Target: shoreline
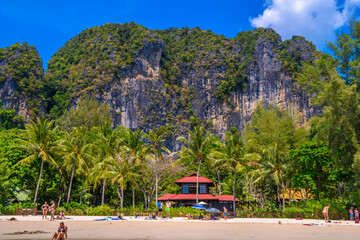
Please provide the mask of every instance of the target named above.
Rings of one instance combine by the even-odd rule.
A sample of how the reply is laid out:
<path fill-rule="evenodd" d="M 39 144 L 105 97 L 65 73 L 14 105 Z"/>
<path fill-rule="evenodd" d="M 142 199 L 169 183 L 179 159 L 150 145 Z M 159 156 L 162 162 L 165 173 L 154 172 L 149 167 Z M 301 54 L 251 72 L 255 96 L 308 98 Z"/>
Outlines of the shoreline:
<path fill-rule="evenodd" d="M 287 219 L 234 219 L 214 221 L 189 220 L 181 218 L 175 218 L 167 220 L 154 220 L 136 219 L 133 217 L 124 217 L 128 220 L 122 221 L 93 221 L 93 219 L 100 218 L 104 218 L 97 216 L 68 216 L 73 219 L 50 221 L 46 220 L 41 220 L 41 216 L 15 216 L 18 220 L 14 222 L 5 220 L 13 216 L 0 216 L 0 239 L 17 240 L 33 239 L 35 240 L 50 239 L 53 232 L 57 230 L 60 222 L 63 221 L 69 230 L 69 239 L 83 240 L 85 239 L 110 240 L 114 239 L 135 240 L 160 240 L 173 239 L 177 240 L 188 239 L 210 240 L 255 239 L 280 240 L 291 239 L 310 239 L 327 240 L 347 238 L 352 239 L 357 239 L 360 233 L 360 224 L 353 224 L 349 221 L 335 221 L 325 224 L 323 220 L 315 220 L 307 219 L 303 220 Z M 25 231 L 42 231 L 47 233 L 43 233 L 12 235 L 7 235 L 10 233 L 23 232 Z"/>

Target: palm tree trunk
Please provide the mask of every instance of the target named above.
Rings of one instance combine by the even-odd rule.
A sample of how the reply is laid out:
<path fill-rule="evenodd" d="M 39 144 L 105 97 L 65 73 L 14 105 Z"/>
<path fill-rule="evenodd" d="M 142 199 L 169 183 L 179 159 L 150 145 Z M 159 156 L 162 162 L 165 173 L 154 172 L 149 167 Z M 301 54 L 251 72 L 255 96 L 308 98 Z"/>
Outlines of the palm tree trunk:
<path fill-rule="evenodd" d="M 261 209 L 264 210 L 265 200 L 265 198 L 264 193 L 262 188 L 261 191 Z"/>
<path fill-rule="evenodd" d="M 279 210 L 281 214 L 281 204 L 279 192 L 279 184 L 276 184 L 277 190 L 277 198 L 279 206 Z"/>
<path fill-rule="evenodd" d="M 105 190 L 105 185 L 106 183 L 104 178 L 103 181 L 102 193 L 101 206 L 105 205 L 104 204 L 104 200 Z"/>
<path fill-rule="evenodd" d="M 135 189 L 133 186 L 132 193 L 132 199 L 133 205 L 133 209 L 135 209 Z"/>
<path fill-rule="evenodd" d="M 34 204 L 36 203 L 37 199 L 38 192 L 40 185 L 40 183 L 42 175 L 43 169 L 44 159 L 42 156 L 42 159 L 40 171 L 37 185 L 34 198 Z"/>
<path fill-rule="evenodd" d="M 221 184 L 220 171 L 216 171 L 218 180 L 218 185 L 219 195 L 223 194 L 222 193 Z"/>
<path fill-rule="evenodd" d="M 71 191 L 72 187 L 72 185 L 75 169 L 75 162 L 72 169 L 72 171 L 71 178 L 69 186 L 68 194 L 67 199 L 67 204 L 69 204 Z"/>
<path fill-rule="evenodd" d="M 156 175 L 155 190 L 155 201 L 157 205 L 158 199 L 158 162 L 157 158 L 158 160 L 156 149 L 155 152 L 155 157 L 156 171 Z"/>
<path fill-rule="evenodd" d="M 121 190 L 120 192 L 118 187 L 117 189 L 117 193 L 119 197 L 120 201 L 120 206 L 122 210 L 123 208 L 123 189 L 121 183 L 120 186 Z"/>
<path fill-rule="evenodd" d="M 283 183 L 282 183 L 283 197 L 282 201 L 283 203 L 283 212 L 285 209 L 285 188 Z"/>
<path fill-rule="evenodd" d="M 233 209 L 234 217 L 236 217 L 236 190 L 235 192 L 236 184 L 236 177 L 237 173 L 236 168 L 235 166 L 234 172 L 234 176 L 233 189 Z"/>
<path fill-rule="evenodd" d="M 84 187 L 84 182 L 82 185 L 82 189 L 79 203 L 80 205 L 82 202 L 83 195 Z"/>
<path fill-rule="evenodd" d="M 198 204 L 199 187 L 199 174 L 201 166 L 201 160 L 200 158 L 199 162 L 197 174 L 196 190 L 196 204 Z"/>

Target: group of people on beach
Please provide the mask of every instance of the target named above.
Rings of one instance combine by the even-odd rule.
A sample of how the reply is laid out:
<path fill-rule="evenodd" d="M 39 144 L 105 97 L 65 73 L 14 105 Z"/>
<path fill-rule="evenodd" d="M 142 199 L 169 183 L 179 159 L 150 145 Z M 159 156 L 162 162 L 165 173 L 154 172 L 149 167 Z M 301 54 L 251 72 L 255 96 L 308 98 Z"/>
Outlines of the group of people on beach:
<path fill-rule="evenodd" d="M 355 221 L 359 221 L 359 210 L 356 208 L 355 207 L 355 211 L 353 207 L 351 207 L 349 211 L 350 216 L 350 220 Z"/>
<path fill-rule="evenodd" d="M 166 217 L 169 218 L 170 218 L 171 202 L 167 201 L 165 205 L 166 209 Z M 158 217 L 161 217 L 162 216 L 162 212 L 163 204 L 159 201 L 157 202 L 158 212 Z"/>
<path fill-rule="evenodd" d="M 51 201 L 51 205 L 49 206 L 46 200 L 45 202 L 41 207 L 43 213 L 42 218 L 43 219 L 47 219 L 48 212 L 50 212 L 51 216 L 50 217 L 50 221 L 54 221 L 55 220 L 55 206 L 56 206 L 54 201 Z M 65 216 L 63 211 L 61 211 L 59 215 L 56 218 L 57 219 L 65 219 Z"/>

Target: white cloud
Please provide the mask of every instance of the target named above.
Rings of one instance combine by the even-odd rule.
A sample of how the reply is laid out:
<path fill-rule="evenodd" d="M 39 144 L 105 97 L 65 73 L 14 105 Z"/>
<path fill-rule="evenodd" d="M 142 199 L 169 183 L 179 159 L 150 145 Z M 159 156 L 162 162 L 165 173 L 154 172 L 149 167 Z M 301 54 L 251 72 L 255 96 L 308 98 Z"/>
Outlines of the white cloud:
<path fill-rule="evenodd" d="M 315 43 L 319 49 L 322 49 L 325 45 L 327 41 L 333 41 L 335 38 L 335 31 L 346 24 L 349 18 L 351 18 L 357 8 L 360 7 L 360 0 L 346 0 L 341 4 L 337 4 L 336 0 L 267 0 L 265 6 L 266 8 L 262 14 L 255 18 L 249 19 L 253 27 L 270 27 L 276 30 L 281 35 L 283 39 L 288 39 L 295 35 L 300 35 Z"/>

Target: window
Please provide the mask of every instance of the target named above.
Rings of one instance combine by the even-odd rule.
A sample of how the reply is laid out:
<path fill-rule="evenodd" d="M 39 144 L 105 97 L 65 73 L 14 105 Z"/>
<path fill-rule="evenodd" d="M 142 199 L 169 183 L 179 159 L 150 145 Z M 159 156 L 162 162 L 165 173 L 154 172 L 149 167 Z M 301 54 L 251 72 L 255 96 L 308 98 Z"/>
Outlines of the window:
<path fill-rule="evenodd" d="M 183 193 L 185 194 L 189 193 L 188 185 L 183 185 Z"/>
<path fill-rule="evenodd" d="M 200 184 L 200 194 L 205 194 L 206 192 L 206 186 L 202 184 L 201 186 Z"/>

